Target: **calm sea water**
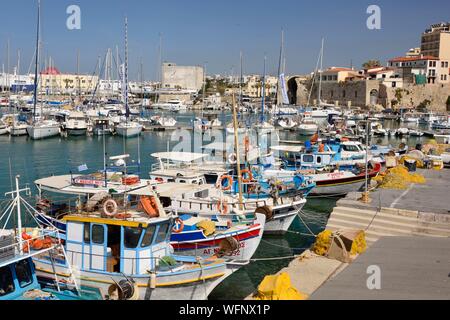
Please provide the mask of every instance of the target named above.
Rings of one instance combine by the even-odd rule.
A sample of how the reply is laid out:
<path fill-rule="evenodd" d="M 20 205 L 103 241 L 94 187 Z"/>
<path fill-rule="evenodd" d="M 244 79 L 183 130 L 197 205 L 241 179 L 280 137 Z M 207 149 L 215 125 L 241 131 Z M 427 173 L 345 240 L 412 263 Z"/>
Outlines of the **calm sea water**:
<path fill-rule="evenodd" d="M 146 178 L 155 160 L 150 157 L 150 153 L 166 151 L 172 132 L 146 132 L 139 138 L 125 140 L 119 137 L 93 137 L 63 138 L 57 137 L 39 141 L 33 141 L 26 137 L 18 137 L 0 136 L 0 198 L 4 198 L 4 193 L 9 192 L 15 175 L 21 175 L 21 184 L 28 184 L 36 192 L 33 182 L 37 179 L 54 175 L 69 174 L 71 170 L 76 174 L 78 166 L 86 164 L 90 170 L 97 170 L 103 168 L 103 145 L 105 145 L 108 156 L 119 155 L 125 153 L 131 154 L 131 159 L 137 160 L 139 157 L 138 150 L 140 150 L 141 166 L 141 177 Z M 266 274 L 272 274 L 287 266 L 292 259 L 268 260 L 254 262 L 241 269 L 223 282 L 211 295 L 209 299 L 243 299 L 255 290 Z M 264 237 L 254 259 L 270 259 L 278 257 L 288 257 L 302 252 L 313 243 L 314 238 L 289 232 L 286 236 Z M 323 198 L 321 199 L 310 199 L 304 209 L 308 213 L 305 221 L 314 233 L 322 232 L 337 199 Z M 309 233 L 303 223 L 297 218 L 290 231 L 304 233 Z M 193 113 L 175 115 L 180 123 L 189 124 L 194 117 Z M 304 139 L 292 133 L 282 133 L 281 139 L 295 140 Z M 219 114 L 220 120 L 230 122 L 231 115 Z M 383 139 L 382 142 L 397 145 L 401 141 Z M 422 140 L 410 140 L 409 144 L 414 145 Z M 169 148 L 179 142 L 175 141 L 169 144 Z M 254 116 L 246 119 L 250 122 L 254 120 Z M 396 127 L 395 122 L 387 127 Z"/>

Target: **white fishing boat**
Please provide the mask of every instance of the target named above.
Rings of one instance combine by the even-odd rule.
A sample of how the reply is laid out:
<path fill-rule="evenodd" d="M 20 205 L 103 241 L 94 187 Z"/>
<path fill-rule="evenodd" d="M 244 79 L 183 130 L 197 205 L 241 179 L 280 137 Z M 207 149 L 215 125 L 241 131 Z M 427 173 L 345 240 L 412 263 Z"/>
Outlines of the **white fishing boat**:
<path fill-rule="evenodd" d="M 18 121 L 14 121 L 12 125 L 8 128 L 8 130 L 11 136 L 24 136 L 28 134 L 27 131 L 28 125 L 26 122 Z"/>
<path fill-rule="evenodd" d="M 84 207 L 81 214 L 76 211 L 68 212 L 61 221 L 66 228 L 65 249 L 68 253 L 67 258 L 57 255 L 52 266 L 51 257 L 45 254 L 37 255 L 34 259 L 38 276 L 45 279 L 54 271 L 60 279 L 70 282 L 70 267 L 76 268 L 81 285 L 99 290 L 104 298 L 115 300 L 205 300 L 216 286 L 239 267 L 216 257 L 207 258 L 189 257 L 185 256 L 181 257 L 173 255 L 173 248 L 169 242 L 174 219 L 163 211 L 157 197 L 149 186 L 129 192 L 122 196 L 108 197 L 90 207 Z M 149 215 L 148 204 L 155 214 Z"/>
<path fill-rule="evenodd" d="M 3 135 L 8 134 L 9 130 L 8 132 L 8 127 L 4 122 L 0 120 L 0 135 Z"/>
<path fill-rule="evenodd" d="M 115 129 L 116 133 L 120 136 L 127 137 L 127 138 L 139 136 L 141 133 L 143 129 L 143 125 L 137 122 L 132 121 L 130 122 L 121 123 L 115 127 Z"/>
<path fill-rule="evenodd" d="M 278 125 L 283 128 L 286 129 L 292 129 L 298 125 L 298 123 L 294 120 L 291 118 L 283 118 L 278 120 Z"/>
<path fill-rule="evenodd" d="M 34 123 L 34 124 L 27 127 L 27 132 L 30 138 L 34 140 L 36 140 L 43 139 L 60 135 L 61 129 L 60 125 L 57 121 L 51 120 L 41 120 L 39 121 Z"/>
<path fill-rule="evenodd" d="M 298 130 L 301 135 L 308 136 L 313 135 L 318 132 L 319 128 L 319 127 L 315 121 L 311 119 L 304 119 L 298 126 Z"/>
<path fill-rule="evenodd" d="M 69 113 L 69 115 L 63 127 L 69 136 L 81 136 L 86 135 L 88 127 L 88 124 L 85 116 L 83 112 L 75 111 Z"/>
<path fill-rule="evenodd" d="M 163 128 L 172 128 L 176 126 L 177 125 L 177 121 L 173 118 L 172 117 L 158 116 L 154 116 L 150 118 L 155 124 L 162 127 Z"/>

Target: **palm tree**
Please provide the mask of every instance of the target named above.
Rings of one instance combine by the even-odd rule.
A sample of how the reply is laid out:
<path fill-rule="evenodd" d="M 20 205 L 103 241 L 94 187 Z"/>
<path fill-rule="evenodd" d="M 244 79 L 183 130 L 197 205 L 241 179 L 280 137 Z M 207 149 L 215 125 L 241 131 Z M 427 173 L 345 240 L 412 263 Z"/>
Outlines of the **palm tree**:
<path fill-rule="evenodd" d="M 363 64 L 363 67 L 365 70 L 373 68 L 381 67 L 381 62 L 378 60 L 369 60 Z"/>

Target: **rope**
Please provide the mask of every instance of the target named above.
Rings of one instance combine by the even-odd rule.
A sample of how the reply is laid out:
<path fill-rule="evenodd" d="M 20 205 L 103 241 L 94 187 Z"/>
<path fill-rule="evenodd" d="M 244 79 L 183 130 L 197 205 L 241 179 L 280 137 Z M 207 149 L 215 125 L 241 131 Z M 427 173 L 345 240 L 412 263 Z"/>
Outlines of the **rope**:
<path fill-rule="evenodd" d="M 310 235 L 315 237 L 316 239 L 317 237 L 317 236 L 311 229 L 308 225 L 303 219 L 300 211 L 298 214 L 298 216 L 307 229 L 310 233 Z"/>
<path fill-rule="evenodd" d="M 265 258 L 251 259 L 248 261 L 254 262 L 275 261 L 282 260 L 295 259 L 301 257 L 301 255 L 292 255 L 294 256 L 281 257 Z"/>
<path fill-rule="evenodd" d="M 291 250 L 299 250 L 297 251 L 303 250 L 307 250 L 310 248 L 296 248 L 288 247 L 281 245 L 279 245 L 275 244 L 263 239 L 261 239 L 261 242 L 265 243 L 272 246 L 286 249 Z"/>

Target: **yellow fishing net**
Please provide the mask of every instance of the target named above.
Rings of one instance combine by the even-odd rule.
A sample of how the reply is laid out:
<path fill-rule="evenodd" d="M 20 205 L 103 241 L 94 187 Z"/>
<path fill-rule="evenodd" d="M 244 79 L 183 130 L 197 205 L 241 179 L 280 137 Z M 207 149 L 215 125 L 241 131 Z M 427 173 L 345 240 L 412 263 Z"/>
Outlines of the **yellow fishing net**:
<path fill-rule="evenodd" d="M 259 286 L 258 291 L 255 297 L 256 300 L 304 300 L 308 299 L 308 296 L 300 292 L 295 288 L 292 285 L 290 277 L 288 273 L 282 273 L 278 275 L 266 276 Z"/>
<path fill-rule="evenodd" d="M 394 189 L 403 190 L 408 188 L 411 183 L 422 184 L 426 183 L 426 179 L 423 175 L 416 173 L 410 173 L 407 168 L 402 165 L 400 165 L 391 169 L 390 169 L 376 177 L 372 179 L 377 182 L 379 187 L 385 189 Z"/>
<path fill-rule="evenodd" d="M 210 220 L 204 220 L 195 225 L 200 229 L 202 229 L 204 233 L 207 237 L 215 233 L 216 229 L 216 226 L 214 222 Z"/>
<path fill-rule="evenodd" d="M 332 231 L 328 230 L 324 231 L 318 235 L 315 243 L 312 249 L 312 251 L 316 254 L 321 256 L 325 256 L 329 250 L 329 249 L 331 245 Z"/>
<path fill-rule="evenodd" d="M 353 255 L 361 254 L 365 252 L 367 248 L 365 233 L 364 231 L 360 231 L 354 240 L 352 246 L 350 254 Z"/>

